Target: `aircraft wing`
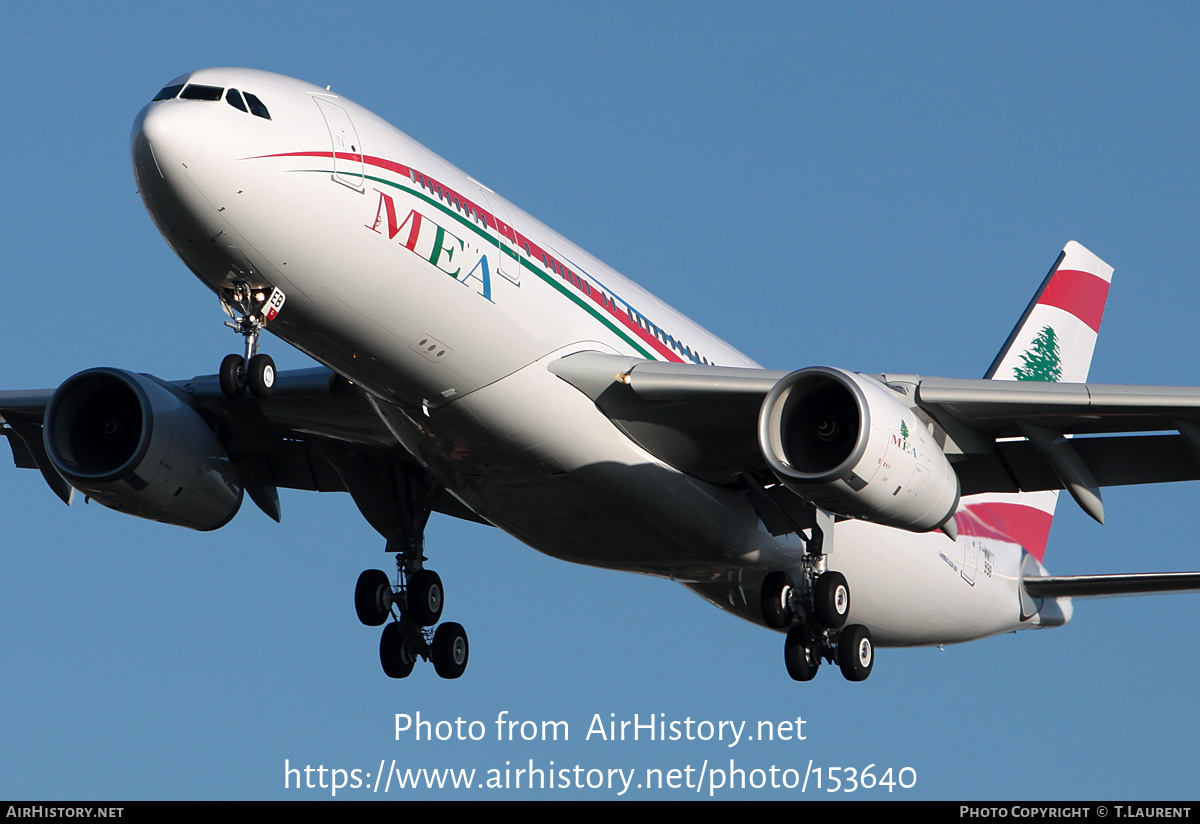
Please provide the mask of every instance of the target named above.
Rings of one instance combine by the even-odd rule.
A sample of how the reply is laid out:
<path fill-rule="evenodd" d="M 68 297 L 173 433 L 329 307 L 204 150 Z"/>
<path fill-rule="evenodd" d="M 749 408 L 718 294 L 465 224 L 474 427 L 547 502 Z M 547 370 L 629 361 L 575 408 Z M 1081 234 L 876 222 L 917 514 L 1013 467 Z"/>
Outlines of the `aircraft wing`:
<path fill-rule="evenodd" d="M 1010 492 L 1065 488 L 1061 481 L 1068 464 L 1090 473 L 1098 487 L 1200 479 L 1200 388 L 920 378 L 916 393 L 917 405 L 948 432 L 960 432 L 963 459 L 955 464 L 965 494 L 989 491 Z"/>
<path fill-rule="evenodd" d="M 610 420 L 638 444 L 668 464 L 692 475 L 718 482 L 733 482 L 740 473 L 767 469 L 756 440 L 758 414 L 765 396 L 787 372 L 658 362 L 598 353 L 577 353 L 549 364 L 550 370 L 591 398 Z"/>
<path fill-rule="evenodd" d="M 378 494 L 359 494 L 404 472 L 421 472 L 419 465 L 387 429 L 362 389 L 324 367 L 279 372 L 272 396 L 264 399 L 224 397 L 215 375 L 168 383 L 144 374 L 137 377 L 160 385 L 197 412 L 218 435 L 248 495 L 264 512 L 277 521 L 281 518 L 277 488 L 351 492 L 369 522 L 379 530 L 387 516 L 369 510 L 378 507 Z M 55 390 L 0 391 L 0 433 L 6 435 L 17 467 L 38 469 L 53 491 L 69 504 L 75 491 L 55 468 L 48 455 L 43 437 L 43 417 Z M 465 519 L 483 522 L 463 504 L 442 490 L 434 500 L 434 510 Z"/>
<path fill-rule="evenodd" d="M 1200 479 L 1200 388 L 983 380 L 961 380 L 905 375 L 856 376 L 893 390 L 889 397 L 911 410 L 928 428 L 955 470 L 962 494 L 1068 489 L 1092 516 L 1102 521 L 1098 487 Z M 745 474 L 765 473 L 769 468 L 760 420 L 765 399 L 779 383 L 801 373 L 653 362 L 596 353 L 580 353 L 554 362 L 549 369 L 590 397 L 612 422 L 653 455 L 683 471 L 718 483 L 732 483 Z"/>

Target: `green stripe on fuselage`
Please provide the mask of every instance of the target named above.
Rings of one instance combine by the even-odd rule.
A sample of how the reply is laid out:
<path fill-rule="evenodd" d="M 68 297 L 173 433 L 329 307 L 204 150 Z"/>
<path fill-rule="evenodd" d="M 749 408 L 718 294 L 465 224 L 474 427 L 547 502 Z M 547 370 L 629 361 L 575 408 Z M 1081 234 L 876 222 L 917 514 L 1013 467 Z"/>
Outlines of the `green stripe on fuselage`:
<path fill-rule="evenodd" d="M 490 246 L 495 241 L 499 253 L 506 254 L 531 273 L 553 287 L 648 359 L 657 360 L 656 355 L 649 351 L 582 297 L 574 292 L 558 278 L 537 268 L 530 260 L 523 258 L 515 251 L 506 247 L 501 240 L 462 215 L 456 210 L 429 196 L 423 191 L 372 175 L 361 175 L 365 179 L 398 189 L 424 201 L 477 234 Z M 308 173 L 333 174 L 332 170 L 298 169 L 292 171 Z"/>

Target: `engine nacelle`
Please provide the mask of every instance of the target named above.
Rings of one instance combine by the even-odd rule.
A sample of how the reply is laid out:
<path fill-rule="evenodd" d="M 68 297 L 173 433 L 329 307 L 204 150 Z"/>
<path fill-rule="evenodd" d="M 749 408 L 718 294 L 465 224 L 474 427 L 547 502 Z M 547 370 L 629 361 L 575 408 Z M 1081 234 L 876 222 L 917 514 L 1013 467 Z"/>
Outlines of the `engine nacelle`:
<path fill-rule="evenodd" d="M 55 391 L 46 410 L 43 424 L 45 448 L 54 467 L 72 486 L 108 508 L 143 518 L 200 530 L 211 530 L 223 526 L 238 512 L 244 492 L 233 462 L 202 417 L 173 393 L 148 377 L 113 368 L 95 368 L 73 375 Z"/>
<path fill-rule="evenodd" d="M 947 521 L 956 511 L 959 495 L 958 477 L 922 421 L 881 382 L 861 375 L 830 367 L 814 367 L 794 372 L 780 380 L 765 397 L 759 416 L 759 443 L 769 467 L 784 485 L 800 496 L 833 513 L 915 531 L 930 531 Z"/>

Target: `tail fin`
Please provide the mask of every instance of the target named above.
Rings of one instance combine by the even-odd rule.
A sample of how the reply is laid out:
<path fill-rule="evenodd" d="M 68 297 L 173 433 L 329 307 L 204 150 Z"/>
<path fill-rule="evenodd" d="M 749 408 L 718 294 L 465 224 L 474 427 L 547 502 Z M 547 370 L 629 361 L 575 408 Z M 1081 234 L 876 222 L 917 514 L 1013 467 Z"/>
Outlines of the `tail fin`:
<path fill-rule="evenodd" d="M 985 379 L 1086 382 L 1113 272 L 1112 268 L 1076 241 L 1070 241 L 1066 245 L 986 374 Z"/>
<path fill-rule="evenodd" d="M 984 377 L 995 380 L 1026 380 L 1084 382 L 1087 378 L 1113 272 L 1113 268 L 1077 242 L 1068 242 Z M 1058 495 L 1057 490 L 1011 494 L 991 493 L 966 497 L 955 519 L 960 534 L 998 538 L 1020 544 L 1040 561 L 1044 555 Z"/>

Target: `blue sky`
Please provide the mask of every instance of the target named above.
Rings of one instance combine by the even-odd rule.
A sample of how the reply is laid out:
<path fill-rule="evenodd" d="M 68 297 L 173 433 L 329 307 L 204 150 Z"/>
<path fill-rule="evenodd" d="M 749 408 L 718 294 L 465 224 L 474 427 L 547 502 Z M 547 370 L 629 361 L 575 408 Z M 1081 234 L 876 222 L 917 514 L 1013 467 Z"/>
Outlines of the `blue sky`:
<path fill-rule="evenodd" d="M 772 369 L 827 364 L 859 370 L 979 377 L 1065 241 L 1076 238 L 1117 268 L 1091 379 L 1115 383 L 1196 384 L 1198 167 L 1199 11 L 1189 5 L 773 4 L 361 4 L 334 17 L 328 4 L 251 5 L 215 2 L 189 12 L 132 3 L 98 12 L 90 3 L 6 8 L 0 55 L 12 152 L 0 207 L 5 302 L 0 334 L 4 388 L 52 387 L 83 367 L 112 364 L 173 379 L 211 372 L 236 343 L 213 296 L 191 276 L 158 235 L 136 195 L 127 153 L 132 117 L 166 80 L 199 66 L 247 65 L 318 82 L 368 107 Z M 248 505 L 226 529 L 203 535 L 127 518 L 94 505 L 65 509 L 32 472 L 1 468 L 0 798 L 325 798 L 329 790 L 284 791 L 284 763 L 376 772 L 381 759 L 412 767 L 509 767 L 668 768 L 735 763 L 741 768 L 911 767 L 918 779 L 908 798 L 1194 798 L 1200 599 L 1184 596 L 1082 602 L 1071 626 L 944 649 L 882 650 L 870 681 L 851 685 L 827 667 L 811 684 L 793 684 L 782 669 L 781 637 L 724 615 L 672 583 L 560 563 L 494 530 L 435 517 L 426 540 L 447 589 L 446 617 L 466 626 L 473 649 L 465 678 L 445 683 L 425 665 L 404 682 L 384 678 L 377 663 L 377 631 L 358 625 L 350 597 L 360 569 L 386 564 L 381 542 L 345 495 L 284 493 L 282 526 Z M 1197 569 L 1197 485 L 1106 490 L 1107 527 L 1062 502 L 1046 563 L 1061 574 Z M 677 720 L 806 721 L 804 742 L 585 742 L 593 715 Z M 396 712 L 488 723 L 488 741 L 395 741 Z M 513 720 L 567 720 L 570 742 L 495 742 L 493 720 L 504 710 Z M 613 798 L 611 790 L 541 790 L 533 798 Z M 282 369 L 308 363 L 277 340 L 267 345 Z M 797 791 L 749 790 L 717 797 L 801 797 Z M 518 798 L 518 792 L 471 791 L 467 797 Z"/>

